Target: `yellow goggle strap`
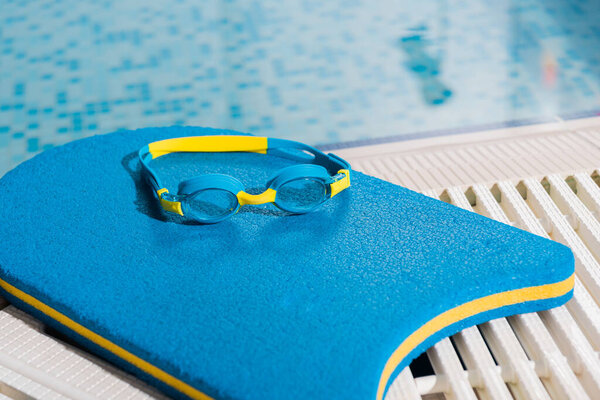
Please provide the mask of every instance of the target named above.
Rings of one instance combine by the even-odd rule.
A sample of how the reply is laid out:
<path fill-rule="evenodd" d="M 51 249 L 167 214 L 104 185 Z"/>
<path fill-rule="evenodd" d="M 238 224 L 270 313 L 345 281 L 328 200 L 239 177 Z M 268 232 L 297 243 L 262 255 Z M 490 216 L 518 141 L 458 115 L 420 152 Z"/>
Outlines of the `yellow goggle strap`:
<path fill-rule="evenodd" d="M 264 137 L 247 136 L 216 135 L 212 136 L 202 136 L 168 139 L 151 143 L 147 146 L 153 159 L 173 152 L 252 152 L 266 154 L 268 145 L 268 138 Z"/>
<path fill-rule="evenodd" d="M 335 180 L 334 182 L 330 184 L 331 196 L 329 197 L 334 197 L 334 196 L 350 186 L 350 173 L 348 169 L 343 169 L 338 171 L 338 173 L 335 178 L 339 176 L 339 175 L 343 175 L 343 178 Z"/>
<path fill-rule="evenodd" d="M 184 215 L 182 210 L 181 203 L 181 202 L 174 201 L 170 201 L 163 198 L 162 196 L 164 193 L 168 193 L 168 189 L 164 188 L 161 188 L 161 189 L 157 191 L 158 197 L 161 205 L 164 210 L 183 216 Z"/>

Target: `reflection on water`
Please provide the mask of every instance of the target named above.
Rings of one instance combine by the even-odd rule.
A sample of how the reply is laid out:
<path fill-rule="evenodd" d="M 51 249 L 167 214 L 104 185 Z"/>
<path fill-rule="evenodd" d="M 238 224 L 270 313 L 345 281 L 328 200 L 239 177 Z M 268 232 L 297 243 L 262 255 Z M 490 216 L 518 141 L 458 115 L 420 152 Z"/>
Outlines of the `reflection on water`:
<path fill-rule="evenodd" d="M 427 27 L 415 29 L 418 33 L 402 37 L 399 41 L 399 44 L 406 56 L 406 60 L 405 64 L 407 68 L 414 72 L 421 83 L 423 98 L 426 103 L 433 105 L 441 105 L 452 96 L 452 92 L 441 80 L 441 56 L 434 57 L 428 54 L 426 38 L 424 36 L 427 32 Z"/>
<path fill-rule="evenodd" d="M 311 0 L 261 1 L 182 0 L 175 3 L 106 0 L 102 2 L 66 0 L 44 3 L 6 0 L 0 6 L 0 173 L 41 150 L 81 137 L 119 129 L 176 124 L 221 127 L 270 136 L 294 138 L 316 145 L 397 136 L 405 138 L 516 120 L 542 120 L 600 109 L 600 1 L 517 0 L 485 1 L 438 0 L 429 2 L 345 0 L 319 2 Z"/>

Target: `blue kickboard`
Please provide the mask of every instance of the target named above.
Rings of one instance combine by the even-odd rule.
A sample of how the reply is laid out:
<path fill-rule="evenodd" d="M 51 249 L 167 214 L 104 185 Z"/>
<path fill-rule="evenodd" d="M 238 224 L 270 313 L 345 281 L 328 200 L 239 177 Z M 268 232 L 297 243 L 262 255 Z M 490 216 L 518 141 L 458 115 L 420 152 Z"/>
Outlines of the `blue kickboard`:
<path fill-rule="evenodd" d="M 573 255 L 567 247 L 364 174 L 353 171 L 352 187 L 336 196 L 315 212 L 303 215 L 285 215 L 271 205 L 245 207 L 229 219 L 214 225 L 196 225 L 176 216 L 164 216 L 146 183 L 141 180 L 137 150 L 150 142 L 171 137 L 234 133 L 206 128 L 174 127 L 125 131 L 84 139 L 47 151 L 20 165 L 0 179 L 0 286 L 5 297 L 83 345 L 177 398 L 263 399 L 305 398 L 318 399 L 382 399 L 394 378 L 409 362 L 437 341 L 465 327 L 497 317 L 545 309 L 563 304 L 572 296 L 574 265 Z M 288 160 L 254 153 L 199 154 L 174 153 L 152 161 L 172 194 L 180 181 L 204 173 L 229 173 L 257 192 L 273 172 L 292 163 Z"/>

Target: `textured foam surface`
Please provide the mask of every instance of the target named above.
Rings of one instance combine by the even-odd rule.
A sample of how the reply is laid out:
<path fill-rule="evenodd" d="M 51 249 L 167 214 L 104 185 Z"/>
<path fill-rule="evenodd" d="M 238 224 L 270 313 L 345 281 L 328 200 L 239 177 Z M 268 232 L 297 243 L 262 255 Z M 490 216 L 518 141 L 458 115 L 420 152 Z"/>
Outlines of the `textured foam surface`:
<path fill-rule="evenodd" d="M 352 187 L 325 204 L 319 211 L 301 216 L 286 216 L 271 206 L 247 206 L 227 221 L 214 225 L 198 225 L 162 215 L 148 187 L 140 180 L 137 150 L 149 142 L 171 137 L 223 133 L 209 128 L 171 128 L 149 129 L 92 137 L 50 150 L 19 166 L 0 180 L 0 279 L 172 376 L 215 398 L 247 399 L 316 398 L 375 399 L 382 372 L 391 355 L 409 335 L 441 313 L 487 295 L 563 281 L 573 274 L 573 258 L 569 248 L 355 171 Z M 172 154 L 153 161 L 172 193 L 181 180 L 205 172 L 229 173 L 258 191 L 269 175 L 291 161 L 258 154 Z M 560 296 L 492 309 L 452 324 L 425 340 L 398 363 L 395 374 L 435 341 L 466 326 L 494 317 L 559 305 L 571 296 L 568 290 Z M 80 342 L 173 395 L 184 395 L 142 372 L 61 325 L 54 324 Z M 53 324 L 46 312 L 10 296 L 15 303 Z"/>

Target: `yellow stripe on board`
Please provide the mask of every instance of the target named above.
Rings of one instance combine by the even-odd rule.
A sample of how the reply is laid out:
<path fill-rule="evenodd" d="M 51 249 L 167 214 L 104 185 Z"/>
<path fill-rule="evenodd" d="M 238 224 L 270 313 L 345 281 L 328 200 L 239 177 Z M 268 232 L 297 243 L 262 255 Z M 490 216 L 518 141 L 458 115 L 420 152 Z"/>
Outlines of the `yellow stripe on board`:
<path fill-rule="evenodd" d="M 415 348 L 425 340 L 437 332 L 455 323 L 478 314 L 507 306 L 525 302 L 555 298 L 566 294 L 574 288 L 574 274 L 568 278 L 556 283 L 530 287 L 503 292 L 476 299 L 444 312 L 426 323 L 404 340 L 387 361 L 381 376 L 377 392 L 377 400 L 382 400 L 385 389 L 392 374 L 405 357 Z"/>
<path fill-rule="evenodd" d="M 194 399 L 205 400 L 212 400 L 212 398 L 180 380 L 138 357 L 117 345 L 95 333 L 29 295 L 6 282 L 0 279 L 0 285 L 5 291 L 14 296 L 87 339 L 101 347 L 107 350 L 169 386 L 177 390 Z"/>
<path fill-rule="evenodd" d="M 478 314 L 507 306 L 524 302 L 548 299 L 562 296 L 572 290 L 574 285 L 574 274 L 568 278 L 556 283 L 517 289 L 491 295 L 471 301 L 444 312 L 426 323 L 404 340 L 387 361 L 379 381 L 377 393 L 377 400 L 382 400 L 386 386 L 393 372 L 405 357 L 422 342 L 437 332 L 455 323 Z M 171 387 L 195 399 L 208 400 L 212 398 L 194 388 L 88 329 L 15 287 L 0 279 L 0 286 L 7 292 L 94 343 L 107 350 Z"/>

